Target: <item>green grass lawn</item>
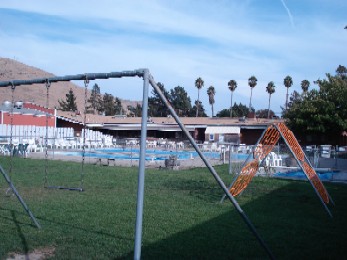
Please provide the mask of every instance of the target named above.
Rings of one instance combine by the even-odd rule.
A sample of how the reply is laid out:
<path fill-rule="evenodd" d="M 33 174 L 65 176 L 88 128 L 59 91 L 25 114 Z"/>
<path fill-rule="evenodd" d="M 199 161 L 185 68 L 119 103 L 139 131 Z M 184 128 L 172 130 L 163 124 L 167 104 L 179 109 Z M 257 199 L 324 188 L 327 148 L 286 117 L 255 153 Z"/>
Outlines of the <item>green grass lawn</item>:
<path fill-rule="evenodd" d="M 14 158 L 11 177 L 17 189 L 41 225 L 42 230 L 35 227 L 15 196 L 5 196 L 7 184 L 0 174 L 0 259 L 5 259 L 11 253 L 28 253 L 36 249 L 55 248 L 53 259 L 133 259 L 138 169 L 135 167 L 127 168 L 84 165 L 84 192 L 44 189 L 45 161 Z M 142 249 L 142 259 L 234 259 L 267 258 L 267 254 L 257 241 L 230 202 L 219 203 L 223 192 L 205 167 L 191 170 L 173 171 L 150 169 L 146 170 Z M 256 177 L 245 191 L 237 200 L 275 256 L 280 259 L 340 259 L 347 258 L 347 185 L 339 184 L 325 183 L 327 189 L 335 202 L 335 207 L 331 207 L 333 218 L 329 217 L 316 194 L 308 182 L 284 180 Z M 78 186 L 82 164 L 70 162 L 48 161 L 48 179 L 50 185 Z M 228 186 L 232 180 L 226 165 L 216 167 L 217 171 Z M 9 158 L 0 156 L 0 163 L 5 170 L 9 170 Z"/>

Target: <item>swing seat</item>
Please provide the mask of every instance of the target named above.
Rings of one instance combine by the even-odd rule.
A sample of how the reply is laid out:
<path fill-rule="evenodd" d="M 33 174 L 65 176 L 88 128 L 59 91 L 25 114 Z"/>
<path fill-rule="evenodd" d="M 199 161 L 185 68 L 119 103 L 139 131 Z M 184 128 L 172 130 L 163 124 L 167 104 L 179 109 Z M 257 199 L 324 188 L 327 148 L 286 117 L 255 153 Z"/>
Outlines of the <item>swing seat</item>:
<path fill-rule="evenodd" d="M 47 186 L 44 188 L 51 189 L 58 189 L 63 190 L 76 191 L 80 191 L 80 192 L 84 191 L 84 189 L 80 187 L 72 187 L 56 186 Z"/>

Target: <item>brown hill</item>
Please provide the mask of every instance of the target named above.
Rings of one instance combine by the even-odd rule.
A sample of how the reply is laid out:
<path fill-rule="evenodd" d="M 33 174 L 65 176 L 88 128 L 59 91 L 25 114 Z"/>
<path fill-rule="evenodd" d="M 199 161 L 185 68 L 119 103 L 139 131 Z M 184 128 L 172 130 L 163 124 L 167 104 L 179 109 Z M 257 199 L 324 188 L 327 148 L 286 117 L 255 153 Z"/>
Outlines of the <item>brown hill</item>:
<path fill-rule="evenodd" d="M 0 58 L 0 81 L 19 80 L 54 77 L 55 75 L 42 70 L 19 62 L 12 59 L 4 58 Z M 52 83 L 49 92 L 49 108 L 58 108 L 59 104 L 58 100 L 66 100 L 66 94 L 72 89 L 76 98 L 78 110 L 83 111 L 84 103 L 84 87 L 81 87 L 69 82 L 59 82 L 55 83 Z M 36 84 L 32 85 L 24 85 L 16 87 L 14 93 L 14 101 L 32 102 L 42 106 L 46 106 L 46 88 L 44 84 Z M 12 92 L 10 87 L 0 87 L 0 105 L 5 101 L 12 101 Z M 127 105 L 136 105 L 137 101 L 132 101 L 122 100 L 122 104 L 125 110 L 126 110 Z M 92 86 L 90 83 L 89 90 L 90 90 Z M 90 91 L 88 91 L 88 98 L 90 94 Z M 80 85 L 84 85 L 82 81 Z"/>

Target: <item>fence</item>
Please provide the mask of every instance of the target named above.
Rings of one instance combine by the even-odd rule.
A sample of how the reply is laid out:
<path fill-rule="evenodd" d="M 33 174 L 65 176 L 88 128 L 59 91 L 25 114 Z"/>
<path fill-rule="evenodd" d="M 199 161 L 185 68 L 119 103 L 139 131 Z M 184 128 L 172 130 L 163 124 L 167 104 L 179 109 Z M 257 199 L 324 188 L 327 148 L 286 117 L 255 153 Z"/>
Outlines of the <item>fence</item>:
<path fill-rule="evenodd" d="M 0 124 L 0 135 L 1 143 L 9 143 L 11 138 L 16 139 L 16 142 L 21 143 L 25 143 L 29 140 L 35 140 L 35 144 L 43 146 L 44 144 L 45 146 L 46 130 L 49 143 L 57 143 L 56 140 L 73 140 L 81 139 L 81 142 L 83 142 L 83 137 L 85 136 L 87 143 L 96 142 L 106 144 L 112 144 L 113 140 L 113 136 L 104 134 L 98 131 L 87 129 L 84 136 L 84 130 L 83 128 L 81 134 L 80 138 L 76 137 L 75 132 L 73 128 L 65 127 L 58 128 L 52 127 L 47 128 L 43 126 L 25 125 L 18 125 Z"/>
<path fill-rule="evenodd" d="M 46 137 L 46 126 L 23 125 L 19 125 L 1 124 L 0 127 L 0 138 L 5 139 L 11 138 L 11 137 L 19 139 L 20 142 L 23 139 L 32 139 L 39 140 Z M 74 136 L 74 128 L 62 128 L 48 127 L 48 138 L 66 138 Z"/>
<path fill-rule="evenodd" d="M 322 168 L 343 170 L 347 170 L 347 150 L 343 147 L 333 147 L 328 151 L 323 149 L 319 146 L 314 146 L 314 149 L 307 149 L 307 147 L 302 147 L 308 160 L 314 168 Z M 283 145 L 276 145 L 264 161 L 264 166 L 275 167 L 298 167 L 297 163 L 288 147 Z M 245 154 L 250 155 L 254 150 L 256 146 L 238 145 L 231 145 L 226 147 L 226 156 L 223 157 L 228 158 L 230 154 L 231 161 L 239 161 L 241 160 L 245 161 L 245 158 L 236 155 Z"/>

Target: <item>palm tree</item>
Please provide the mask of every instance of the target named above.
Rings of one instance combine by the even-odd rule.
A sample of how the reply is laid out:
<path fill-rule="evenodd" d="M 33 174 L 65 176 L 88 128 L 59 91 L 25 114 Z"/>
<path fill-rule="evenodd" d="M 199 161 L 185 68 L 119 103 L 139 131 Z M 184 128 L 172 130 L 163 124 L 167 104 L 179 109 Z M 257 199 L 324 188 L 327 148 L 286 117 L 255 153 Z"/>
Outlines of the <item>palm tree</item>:
<path fill-rule="evenodd" d="M 207 93 L 209 98 L 209 104 L 211 105 L 212 111 L 212 117 L 214 117 L 214 109 L 213 105 L 215 102 L 215 101 L 214 97 L 216 92 L 214 87 L 212 86 L 211 86 L 207 89 Z"/>
<path fill-rule="evenodd" d="M 230 114 L 231 119 L 232 117 L 232 109 L 233 97 L 233 93 L 237 87 L 237 82 L 234 80 L 230 80 L 228 83 L 228 87 L 231 92 L 231 99 Z"/>
<path fill-rule="evenodd" d="M 310 82 L 307 80 L 302 80 L 301 83 L 301 87 L 303 91 L 304 94 L 306 94 L 310 85 Z"/>
<path fill-rule="evenodd" d="M 291 77 L 289 75 L 285 77 L 284 80 L 284 85 L 287 89 L 286 98 L 286 103 L 285 105 L 287 111 L 288 105 L 288 92 L 289 88 L 293 85 L 293 81 Z"/>
<path fill-rule="evenodd" d="M 198 117 L 198 113 L 200 105 L 199 94 L 200 89 L 204 86 L 204 82 L 201 78 L 200 76 L 195 82 L 195 87 L 199 88 L 198 89 L 198 97 L 196 111 L 196 117 Z"/>
<path fill-rule="evenodd" d="M 275 94 L 275 86 L 273 81 L 270 81 L 267 86 L 266 89 L 266 91 L 269 95 L 268 111 L 268 115 L 267 118 L 271 117 L 270 116 L 270 106 L 271 96 L 274 92 Z"/>
<path fill-rule="evenodd" d="M 257 78 L 255 76 L 251 76 L 248 80 L 248 85 L 250 86 L 251 90 L 250 102 L 249 107 L 250 112 L 252 108 L 252 92 L 253 88 L 257 85 Z"/>

